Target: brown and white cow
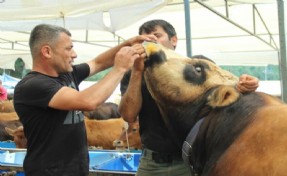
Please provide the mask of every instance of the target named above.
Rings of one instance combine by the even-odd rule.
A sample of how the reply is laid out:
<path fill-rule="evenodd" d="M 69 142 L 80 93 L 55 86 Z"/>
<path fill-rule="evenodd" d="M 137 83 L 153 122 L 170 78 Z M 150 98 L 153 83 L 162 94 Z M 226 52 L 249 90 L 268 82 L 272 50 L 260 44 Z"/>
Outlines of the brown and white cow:
<path fill-rule="evenodd" d="M 193 58 L 183 58 L 157 44 L 145 43 L 146 51 L 149 57 L 144 64 L 146 66 L 144 75 L 148 88 L 156 102 L 171 133 L 176 136 L 180 147 L 185 143 L 189 143 L 190 147 L 187 153 L 187 160 L 195 172 L 200 175 L 217 176 L 234 176 L 238 175 L 251 176 L 274 175 L 279 176 L 286 175 L 287 171 L 287 105 L 275 97 L 264 93 L 256 92 L 242 94 L 237 91 L 234 86 L 237 80 L 235 76 L 223 70 L 211 62 L 206 60 Z M 201 120 L 198 130 L 192 130 L 193 134 L 189 134 L 194 125 Z M 185 140 L 188 135 L 194 137 L 191 141 Z"/>

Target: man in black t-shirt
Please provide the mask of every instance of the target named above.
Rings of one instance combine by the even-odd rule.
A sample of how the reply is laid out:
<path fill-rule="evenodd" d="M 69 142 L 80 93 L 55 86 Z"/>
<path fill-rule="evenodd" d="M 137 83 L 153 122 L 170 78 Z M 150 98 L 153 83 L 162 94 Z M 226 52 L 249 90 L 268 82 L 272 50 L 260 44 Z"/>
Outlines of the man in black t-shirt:
<path fill-rule="evenodd" d="M 181 145 L 179 146 L 175 141 L 165 125 L 158 108 L 148 90 L 143 78 L 144 64 L 144 58 L 140 58 L 135 61 L 134 66 L 130 72 L 126 73 L 121 82 L 121 88 L 122 98 L 119 107 L 119 111 L 124 119 L 129 122 L 134 122 L 138 117 L 139 119 L 141 141 L 143 145 L 143 153 L 137 173 L 140 176 L 165 176 L 169 175 L 180 176 L 190 176 L 191 174 L 188 166 L 183 161 L 181 155 Z M 152 20 L 143 24 L 139 29 L 139 35 L 148 35 L 153 34 L 156 38 L 156 42 L 161 44 L 166 47 L 175 50 L 177 43 L 177 39 L 176 32 L 173 26 L 164 20 Z M 256 90 L 258 86 L 258 79 L 247 75 L 240 76 L 240 84 L 236 85 L 239 90 L 247 92 Z"/>
<path fill-rule="evenodd" d="M 40 24 L 33 29 L 30 37 L 29 44 L 33 61 L 32 71 L 25 76 L 15 87 L 14 98 L 14 107 L 24 127 L 24 133 L 27 139 L 27 151 L 24 163 L 24 171 L 26 176 L 87 176 L 89 173 L 89 160 L 87 143 L 87 139 L 83 115 L 81 111 L 85 111 L 93 110 L 99 105 L 106 101 L 116 88 L 126 71 L 132 67 L 135 59 L 139 58 L 141 54 L 145 54 L 142 46 L 138 44 L 146 40 L 151 40 L 146 36 L 138 36 L 130 39 L 115 47 L 110 49 L 88 62 L 73 66 L 73 61 L 77 56 L 74 50 L 70 32 L 64 28 L 52 25 Z M 86 78 L 112 66 L 111 70 L 102 80 L 86 89 L 79 92 L 79 84 Z"/>

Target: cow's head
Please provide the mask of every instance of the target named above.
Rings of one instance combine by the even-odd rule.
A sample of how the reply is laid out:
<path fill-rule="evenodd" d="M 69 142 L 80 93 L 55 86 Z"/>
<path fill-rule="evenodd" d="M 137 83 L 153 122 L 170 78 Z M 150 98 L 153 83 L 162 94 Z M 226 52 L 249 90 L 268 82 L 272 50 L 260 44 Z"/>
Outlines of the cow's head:
<path fill-rule="evenodd" d="M 145 45 L 146 51 L 148 58 L 145 63 L 146 67 L 145 72 L 145 79 L 148 85 L 148 90 L 152 93 L 154 98 L 161 100 L 167 99 L 169 103 L 181 104 L 196 100 L 200 96 L 204 94 L 209 89 L 218 85 L 234 85 L 238 82 L 238 78 L 229 72 L 222 69 L 211 61 L 204 59 L 192 58 L 192 59 L 178 55 L 173 51 L 165 48 L 161 45 L 149 42 L 147 42 L 143 45 Z"/>
<path fill-rule="evenodd" d="M 215 88 L 221 85 L 233 86 L 238 82 L 238 78 L 231 73 L 222 69 L 211 61 L 206 59 L 184 57 L 177 54 L 172 50 L 167 49 L 158 44 L 147 42 L 143 44 L 144 46 L 148 57 L 145 62 L 145 69 L 144 76 L 149 91 L 156 102 L 164 118 L 168 118 L 171 124 L 175 124 L 175 128 L 182 131 L 182 133 L 187 133 L 198 119 L 198 114 L 204 114 L 203 109 L 206 106 L 225 106 L 233 102 L 239 95 L 238 93 L 230 94 L 234 89 L 230 88 L 222 89 L 225 95 L 216 93 Z M 214 100 L 214 96 L 220 96 L 221 100 Z M 214 102 L 207 103 L 210 99 Z"/>
<path fill-rule="evenodd" d="M 14 129 L 8 128 L 10 127 L 5 127 L 5 129 L 9 135 L 13 136 L 15 144 L 16 144 L 16 148 L 27 148 L 27 140 L 24 134 L 24 131 L 23 126 L 19 126 L 18 128 Z"/>
<path fill-rule="evenodd" d="M 142 149 L 142 146 L 140 138 L 139 129 L 139 121 L 137 120 L 136 122 L 130 123 L 125 122 L 122 133 L 121 134 L 117 140 L 113 141 L 113 146 L 118 150 L 122 150 L 131 149 L 135 150 L 136 149 Z"/>

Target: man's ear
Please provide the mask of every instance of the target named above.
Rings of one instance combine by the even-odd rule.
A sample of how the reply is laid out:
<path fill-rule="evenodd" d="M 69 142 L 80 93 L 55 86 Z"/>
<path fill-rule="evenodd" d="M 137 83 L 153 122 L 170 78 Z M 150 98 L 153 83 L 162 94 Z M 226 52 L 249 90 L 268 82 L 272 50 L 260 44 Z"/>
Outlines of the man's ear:
<path fill-rule="evenodd" d="M 218 87 L 208 96 L 208 105 L 209 105 L 214 108 L 218 107 L 222 107 L 227 106 L 235 102 L 239 99 L 240 95 L 240 94 L 236 89 L 234 86 L 227 86 L 223 85 Z"/>
<path fill-rule="evenodd" d="M 47 58 L 50 58 L 51 56 L 51 47 L 49 45 L 45 45 L 41 47 L 41 54 Z"/>
<path fill-rule="evenodd" d="M 175 47 L 176 49 L 178 39 L 177 36 L 174 36 L 170 39 L 175 50 Z"/>

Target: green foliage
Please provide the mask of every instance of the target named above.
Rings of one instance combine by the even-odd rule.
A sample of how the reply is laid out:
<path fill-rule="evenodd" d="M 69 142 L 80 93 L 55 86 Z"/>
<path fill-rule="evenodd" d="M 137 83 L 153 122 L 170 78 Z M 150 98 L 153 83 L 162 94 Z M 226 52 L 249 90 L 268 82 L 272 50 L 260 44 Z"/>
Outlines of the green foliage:
<path fill-rule="evenodd" d="M 280 80 L 279 66 L 277 65 L 268 65 L 266 66 L 219 66 L 222 68 L 231 72 L 237 76 L 239 76 L 243 74 L 248 74 L 256 77 L 260 80 Z"/>
<path fill-rule="evenodd" d="M 87 79 L 84 80 L 87 81 L 98 81 L 102 79 L 112 68 L 111 68 L 104 70 L 92 76 L 87 78 Z"/>

